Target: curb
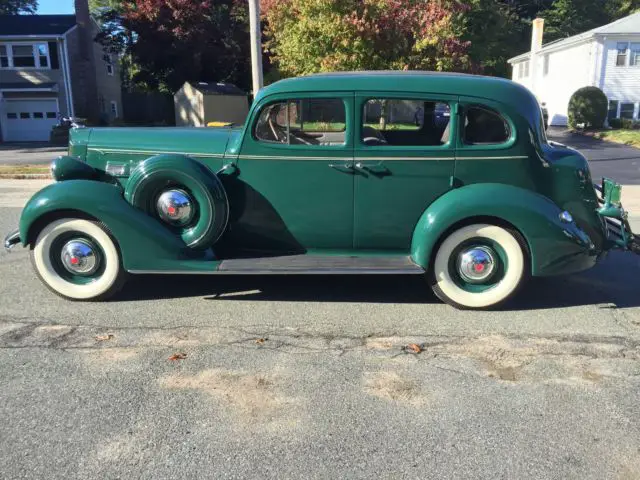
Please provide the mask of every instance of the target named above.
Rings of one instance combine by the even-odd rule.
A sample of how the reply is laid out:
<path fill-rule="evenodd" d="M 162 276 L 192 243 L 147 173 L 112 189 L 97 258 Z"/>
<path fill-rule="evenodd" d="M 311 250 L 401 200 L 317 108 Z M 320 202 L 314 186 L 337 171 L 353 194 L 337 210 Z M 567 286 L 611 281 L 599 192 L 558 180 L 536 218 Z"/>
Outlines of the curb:
<path fill-rule="evenodd" d="M 10 174 L 0 174 L 0 179 L 26 179 L 30 180 L 35 179 L 52 179 L 51 174 L 14 174 L 8 173 Z"/>

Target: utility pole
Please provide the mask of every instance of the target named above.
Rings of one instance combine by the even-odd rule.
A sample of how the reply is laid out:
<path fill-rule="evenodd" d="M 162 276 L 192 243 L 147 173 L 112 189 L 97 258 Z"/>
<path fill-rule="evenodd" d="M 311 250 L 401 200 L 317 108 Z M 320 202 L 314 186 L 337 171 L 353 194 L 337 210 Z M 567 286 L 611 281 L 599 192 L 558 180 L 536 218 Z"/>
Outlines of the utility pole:
<path fill-rule="evenodd" d="M 259 0 L 249 0 L 250 31 L 251 55 L 253 93 L 254 97 L 262 87 L 263 83 L 262 53 L 261 44 L 260 11 L 260 7 Z"/>

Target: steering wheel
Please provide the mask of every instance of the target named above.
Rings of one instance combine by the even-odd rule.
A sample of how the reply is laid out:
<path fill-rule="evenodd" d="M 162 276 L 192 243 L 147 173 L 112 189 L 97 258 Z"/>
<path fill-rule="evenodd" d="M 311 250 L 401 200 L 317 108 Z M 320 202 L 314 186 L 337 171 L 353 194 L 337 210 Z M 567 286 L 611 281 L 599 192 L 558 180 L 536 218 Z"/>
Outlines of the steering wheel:
<path fill-rule="evenodd" d="M 269 124 L 270 129 L 273 135 L 275 140 L 281 143 L 285 143 L 287 142 L 287 138 L 286 136 L 274 122 L 272 118 L 270 118 L 268 122 Z"/>

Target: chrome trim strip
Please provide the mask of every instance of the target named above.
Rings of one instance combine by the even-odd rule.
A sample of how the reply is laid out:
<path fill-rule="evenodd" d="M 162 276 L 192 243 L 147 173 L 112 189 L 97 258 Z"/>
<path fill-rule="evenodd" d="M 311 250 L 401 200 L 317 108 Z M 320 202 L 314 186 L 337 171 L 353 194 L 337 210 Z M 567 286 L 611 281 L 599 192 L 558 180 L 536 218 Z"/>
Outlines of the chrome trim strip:
<path fill-rule="evenodd" d="M 140 150 L 132 150 L 112 148 L 93 148 L 89 147 L 88 151 L 94 151 L 100 153 L 117 153 L 140 154 L 145 155 L 168 154 L 185 155 L 202 157 L 223 158 L 225 153 L 209 153 L 187 152 L 162 151 Z"/>
<path fill-rule="evenodd" d="M 528 156 L 524 155 L 518 155 L 516 156 L 494 156 L 488 157 L 490 156 L 484 157 L 457 157 L 456 160 L 490 160 L 513 159 L 525 159 L 529 158 Z"/>
<path fill-rule="evenodd" d="M 21 242 L 19 229 L 16 229 L 5 236 L 4 243 L 4 248 L 8 251 L 9 251 L 16 245 Z"/>
<path fill-rule="evenodd" d="M 161 274 L 165 275 L 169 274 L 186 275 L 303 275 L 322 274 L 326 275 L 371 274 L 389 274 L 394 275 L 417 274 L 424 274 L 424 270 L 418 266 L 413 267 L 409 266 L 407 268 L 385 269 L 368 269 L 364 268 L 352 269 L 320 269 L 298 270 L 226 270 L 198 271 L 175 271 L 133 270 L 127 270 L 132 274 Z"/>

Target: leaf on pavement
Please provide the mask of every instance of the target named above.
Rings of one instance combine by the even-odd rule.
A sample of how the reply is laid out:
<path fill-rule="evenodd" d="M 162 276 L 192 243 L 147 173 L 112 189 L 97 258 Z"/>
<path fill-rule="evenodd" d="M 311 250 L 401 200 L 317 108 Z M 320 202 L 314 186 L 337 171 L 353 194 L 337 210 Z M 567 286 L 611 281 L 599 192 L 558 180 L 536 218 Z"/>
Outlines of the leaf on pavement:
<path fill-rule="evenodd" d="M 114 335 L 109 333 L 109 334 L 100 335 L 96 335 L 95 338 L 95 340 L 100 342 L 102 341 L 106 341 L 110 340 L 114 338 Z"/>
<path fill-rule="evenodd" d="M 255 343 L 261 345 L 265 343 L 268 339 L 269 338 L 259 338 L 257 339 L 256 339 Z"/>
<path fill-rule="evenodd" d="M 167 358 L 171 361 L 174 361 L 186 359 L 187 355 L 188 354 L 181 352 L 179 352 L 174 354 Z"/>
<path fill-rule="evenodd" d="M 419 345 L 414 343 L 412 343 L 403 347 L 403 350 L 408 353 L 417 354 L 421 353 L 423 348 Z"/>

